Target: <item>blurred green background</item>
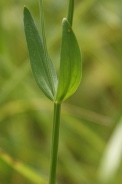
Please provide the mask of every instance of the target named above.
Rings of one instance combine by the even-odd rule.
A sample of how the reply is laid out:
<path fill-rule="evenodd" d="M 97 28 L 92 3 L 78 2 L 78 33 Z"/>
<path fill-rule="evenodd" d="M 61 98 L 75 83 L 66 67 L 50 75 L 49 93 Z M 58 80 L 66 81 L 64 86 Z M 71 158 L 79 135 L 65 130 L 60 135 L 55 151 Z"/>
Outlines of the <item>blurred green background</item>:
<path fill-rule="evenodd" d="M 121 124 L 122 98 L 122 81 L 121 77 L 122 71 L 122 1 L 118 0 L 75 0 L 75 10 L 73 28 L 79 43 L 81 49 L 83 61 L 83 76 L 81 84 L 76 93 L 62 105 L 62 111 L 60 133 L 59 153 L 57 171 L 57 184 L 99 184 L 103 182 L 114 184 L 122 184 L 122 163 L 121 159 L 122 153 L 122 128 Z M 44 184 L 48 179 L 49 172 L 50 154 L 52 125 L 53 111 L 53 104 L 45 97 L 37 86 L 32 74 L 30 66 L 24 32 L 23 21 L 23 8 L 25 4 L 28 7 L 33 15 L 37 25 L 40 29 L 39 18 L 39 4 L 37 0 L 1 0 L 0 3 L 0 184 Z M 45 22 L 48 49 L 58 73 L 59 63 L 59 57 L 61 41 L 61 21 L 67 14 L 68 0 L 44 0 Z M 100 182 L 99 178 L 106 179 Z"/>

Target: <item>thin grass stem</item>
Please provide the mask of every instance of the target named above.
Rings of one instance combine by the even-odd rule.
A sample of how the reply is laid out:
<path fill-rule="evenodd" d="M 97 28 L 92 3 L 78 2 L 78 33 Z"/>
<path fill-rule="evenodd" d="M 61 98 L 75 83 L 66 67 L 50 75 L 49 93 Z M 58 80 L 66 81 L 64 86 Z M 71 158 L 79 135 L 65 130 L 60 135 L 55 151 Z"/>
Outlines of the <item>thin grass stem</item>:
<path fill-rule="evenodd" d="M 56 173 L 57 159 L 58 151 L 59 137 L 59 133 L 60 121 L 60 117 L 61 103 L 54 102 L 54 110 L 53 125 L 52 140 L 51 158 L 50 169 L 50 171 L 49 184 L 55 184 L 56 182 Z M 73 17 L 74 7 L 74 0 L 70 0 L 69 2 L 69 6 L 67 18 L 69 22 L 71 25 L 72 26 Z"/>
<path fill-rule="evenodd" d="M 67 18 L 71 26 L 72 26 L 73 19 L 74 7 L 74 0 L 70 0 L 69 3 L 68 13 Z"/>
<path fill-rule="evenodd" d="M 55 184 L 56 178 L 56 173 L 57 159 L 58 151 L 59 135 L 60 119 L 60 113 L 61 107 L 61 103 L 58 103 L 54 102 L 54 110 L 53 125 L 52 140 L 51 158 L 50 169 L 50 171 L 49 184 Z"/>

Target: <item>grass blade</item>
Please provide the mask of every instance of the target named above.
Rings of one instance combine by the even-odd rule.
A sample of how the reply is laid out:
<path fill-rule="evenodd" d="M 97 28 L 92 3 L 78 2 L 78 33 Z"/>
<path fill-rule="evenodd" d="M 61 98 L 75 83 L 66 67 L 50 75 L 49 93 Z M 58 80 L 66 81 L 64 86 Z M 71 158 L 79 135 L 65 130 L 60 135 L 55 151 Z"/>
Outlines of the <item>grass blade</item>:
<path fill-rule="evenodd" d="M 119 168 L 121 163 L 122 153 L 122 116 L 120 120 L 117 125 L 117 126 L 114 131 L 109 141 L 106 149 L 104 153 L 103 157 L 101 161 L 99 172 L 99 177 L 100 181 L 103 181 L 101 182 L 106 184 L 111 183 L 112 183 L 113 178 L 115 177 L 117 172 Z"/>
<path fill-rule="evenodd" d="M 21 162 L 13 159 L 14 158 L 12 158 L 6 153 L 1 150 L 0 151 L 0 159 L 4 161 L 4 162 L 10 166 L 15 170 L 25 177 L 26 178 L 30 180 L 32 182 L 39 184 L 45 184 L 47 183 L 45 179 L 41 176 L 40 177 L 40 173 L 39 175 L 32 169 Z"/>

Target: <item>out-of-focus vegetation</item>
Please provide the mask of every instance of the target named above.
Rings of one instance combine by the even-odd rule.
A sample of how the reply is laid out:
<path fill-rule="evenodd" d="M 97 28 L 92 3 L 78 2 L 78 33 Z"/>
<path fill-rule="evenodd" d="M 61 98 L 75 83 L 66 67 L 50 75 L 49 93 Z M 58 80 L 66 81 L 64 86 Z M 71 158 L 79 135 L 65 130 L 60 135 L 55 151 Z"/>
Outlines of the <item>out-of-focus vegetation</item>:
<path fill-rule="evenodd" d="M 121 184 L 122 180 L 122 164 L 121 160 L 122 152 L 122 128 L 120 119 L 122 108 L 122 81 L 121 77 L 122 69 L 122 10 L 121 12 L 122 2 L 119 0 L 75 0 L 75 11 L 73 27 L 77 37 L 82 52 L 83 64 L 83 78 L 80 86 L 75 95 L 68 100 L 63 104 L 62 111 L 58 164 L 57 179 L 57 183 L 62 184 L 100 184 L 99 178 L 103 178 L 103 182 L 114 184 Z M 45 184 L 48 178 L 49 170 L 49 165 L 52 125 L 52 117 L 53 107 L 50 101 L 45 97 L 37 86 L 32 75 L 29 62 L 23 26 L 23 6 L 26 5 L 31 10 L 39 29 L 39 10 L 38 1 L 32 0 L 2 0 L 0 3 L 0 184 Z M 61 41 L 61 24 L 62 18 L 66 16 L 68 1 L 64 0 L 44 0 L 44 5 L 48 48 L 58 73 L 60 47 Z"/>

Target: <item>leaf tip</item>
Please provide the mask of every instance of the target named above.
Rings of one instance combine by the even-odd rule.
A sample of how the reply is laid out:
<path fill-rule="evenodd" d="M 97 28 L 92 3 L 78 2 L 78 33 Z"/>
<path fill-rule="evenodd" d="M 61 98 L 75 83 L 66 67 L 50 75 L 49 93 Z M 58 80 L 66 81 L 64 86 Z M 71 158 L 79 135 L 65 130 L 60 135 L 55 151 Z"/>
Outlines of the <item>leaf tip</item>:
<path fill-rule="evenodd" d="M 24 12 L 25 12 L 27 8 L 24 4 Z"/>
<path fill-rule="evenodd" d="M 62 23 L 63 24 L 68 20 L 65 18 L 63 18 Z"/>
<path fill-rule="evenodd" d="M 28 13 L 29 13 L 29 9 L 24 5 L 24 15 Z"/>

